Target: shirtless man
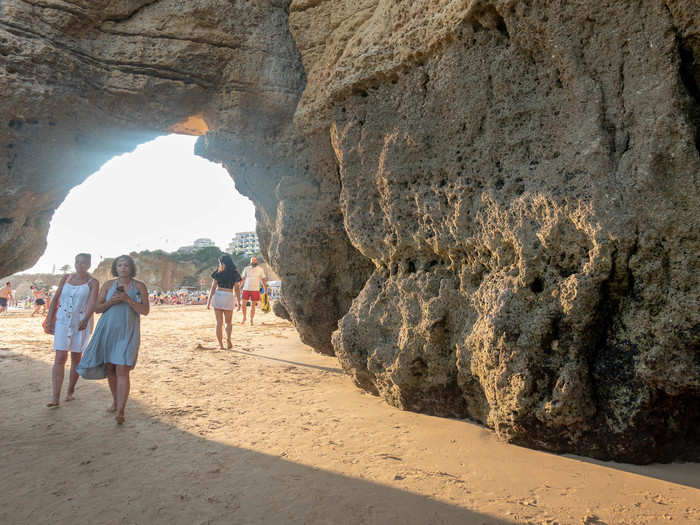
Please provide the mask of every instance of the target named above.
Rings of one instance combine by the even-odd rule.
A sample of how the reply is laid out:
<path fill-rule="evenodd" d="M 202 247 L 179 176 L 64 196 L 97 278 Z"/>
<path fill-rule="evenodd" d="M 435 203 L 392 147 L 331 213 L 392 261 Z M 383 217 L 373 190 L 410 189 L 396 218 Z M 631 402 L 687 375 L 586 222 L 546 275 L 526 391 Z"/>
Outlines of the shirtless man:
<path fill-rule="evenodd" d="M 247 302 L 250 298 L 251 303 L 250 324 L 254 324 L 254 317 L 257 303 L 260 299 L 260 285 L 261 281 L 265 292 L 267 291 L 267 284 L 265 278 L 265 273 L 263 269 L 259 267 L 257 257 L 253 256 L 250 260 L 250 265 L 245 267 L 242 274 L 244 282 L 242 294 L 242 320 L 241 324 L 245 324 L 246 320 Z"/>
<path fill-rule="evenodd" d="M 47 309 L 46 302 L 46 289 L 40 289 L 31 284 L 30 288 L 35 299 L 35 308 L 31 315 L 31 317 L 40 312 L 40 309 L 45 314 Z"/>
<path fill-rule="evenodd" d="M 13 296 L 12 292 L 11 283 L 7 282 L 5 286 L 0 289 L 0 313 L 3 313 L 6 309 L 8 305 L 8 300 L 13 300 Z"/>

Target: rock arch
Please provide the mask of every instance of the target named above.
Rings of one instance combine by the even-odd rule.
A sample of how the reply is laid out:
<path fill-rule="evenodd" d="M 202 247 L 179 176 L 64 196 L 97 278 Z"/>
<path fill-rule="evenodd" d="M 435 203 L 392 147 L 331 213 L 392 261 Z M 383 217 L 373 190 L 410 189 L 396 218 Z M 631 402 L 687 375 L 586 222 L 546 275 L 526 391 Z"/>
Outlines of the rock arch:
<path fill-rule="evenodd" d="M 206 132 L 197 142 L 197 154 L 225 164 L 241 192 L 254 200 L 263 248 L 284 281 L 286 307 L 305 341 L 321 352 L 334 352 L 357 384 L 402 408 L 480 420 L 508 440 L 532 446 L 637 462 L 699 457 L 700 353 L 698 198 L 700 99 L 700 12 L 694 0 L 610 3 L 593 8 L 545 1 L 476 0 L 423 2 L 367 0 L 352 6 L 327 0 L 196 1 L 154 0 L 95 1 L 7 0 L 0 7 L 0 153 L 0 274 L 29 266 L 41 253 L 50 216 L 69 189 L 109 158 L 177 125 Z"/>
<path fill-rule="evenodd" d="M 5 128 L 3 133 L 0 214 L 0 273 L 6 274 L 31 265 L 43 251 L 50 218 L 69 190 L 108 160 L 159 134 L 174 131 L 200 134 L 207 129 L 196 150 L 199 154 L 224 164 L 234 176 L 239 190 L 255 202 L 263 246 L 283 274 L 299 275 L 298 284 L 288 284 L 287 304 L 306 342 L 323 352 L 331 353 L 330 333 L 361 287 L 368 264 L 348 242 L 337 202 L 338 182 L 329 140 L 325 136 L 326 158 L 315 159 L 313 169 L 309 141 L 294 130 L 292 118 L 306 81 L 301 58 L 288 29 L 288 2 L 188 2 L 137 0 L 124 2 L 3 2 L 0 26 L 3 73 L 0 79 L 4 98 L 0 113 Z M 279 242 L 292 236 L 304 241 L 298 244 Z M 321 152 L 325 141 L 321 136 L 310 139 L 319 141 Z"/>

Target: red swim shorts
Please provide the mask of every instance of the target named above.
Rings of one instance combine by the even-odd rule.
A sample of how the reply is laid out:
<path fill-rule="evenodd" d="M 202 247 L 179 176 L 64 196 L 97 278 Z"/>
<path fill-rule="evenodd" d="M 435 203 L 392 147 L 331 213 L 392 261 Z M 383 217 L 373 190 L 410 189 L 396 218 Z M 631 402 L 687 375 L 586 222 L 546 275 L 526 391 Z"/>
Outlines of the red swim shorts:
<path fill-rule="evenodd" d="M 255 301 L 259 301 L 260 299 L 260 292 L 258 291 L 243 290 L 242 293 L 242 298 L 244 301 L 248 300 Z"/>

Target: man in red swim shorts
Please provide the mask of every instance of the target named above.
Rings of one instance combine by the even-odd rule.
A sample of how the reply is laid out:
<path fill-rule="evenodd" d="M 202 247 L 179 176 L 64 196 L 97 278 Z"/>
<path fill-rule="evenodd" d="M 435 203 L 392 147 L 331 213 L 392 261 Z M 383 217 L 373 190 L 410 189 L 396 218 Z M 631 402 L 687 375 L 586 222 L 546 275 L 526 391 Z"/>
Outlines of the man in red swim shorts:
<path fill-rule="evenodd" d="M 253 256 L 250 261 L 250 265 L 245 267 L 242 274 L 242 278 L 244 282 L 242 293 L 242 320 L 241 324 L 245 324 L 247 311 L 247 301 L 251 300 L 250 324 L 254 325 L 254 316 L 257 303 L 260 299 L 260 286 L 261 282 L 266 293 L 267 291 L 267 284 L 265 278 L 265 273 L 263 269 L 259 267 L 257 257 Z"/>

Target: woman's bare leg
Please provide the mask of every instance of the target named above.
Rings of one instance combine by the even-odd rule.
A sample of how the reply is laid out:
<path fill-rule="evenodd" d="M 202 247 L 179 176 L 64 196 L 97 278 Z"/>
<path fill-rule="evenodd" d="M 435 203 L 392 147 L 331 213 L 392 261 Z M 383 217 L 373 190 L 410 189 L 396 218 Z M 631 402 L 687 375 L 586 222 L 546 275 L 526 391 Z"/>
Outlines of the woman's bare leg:
<path fill-rule="evenodd" d="M 116 365 L 117 385 L 117 409 L 115 418 L 118 424 L 122 424 L 125 421 L 124 414 L 125 407 L 127 402 L 130 389 L 130 379 L 129 375 L 131 367 L 123 365 Z"/>
<path fill-rule="evenodd" d="M 117 381 L 116 366 L 108 362 L 106 365 L 107 370 L 108 382 L 113 399 L 113 402 L 110 408 L 108 408 L 108 412 L 115 412 L 117 409 Z"/>
<path fill-rule="evenodd" d="M 216 325 L 216 335 L 219 345 L 219 349 L 224 349 L 223 342 L 223 319 L 224 311 L 220 309 L 215 309 Z"/>
<path fill-rule="evenodd" d="M 76 370 L 81 358 L 82 353 L 78 352 L 70 352 L 71 359 L 71 363 L 69 375 L 69 384 L 67 393 L 66 397 L 66 401 L 71 401 L 75 399 L 75 390 L 79 375 Z"/>
<path fill-rule="evenodd" d="M 52 401 L 46 405 L 51 408 L 59 406 L 60 402 L 60 394 L 64 378 L 65 370 L 65 365 L 67 358 L 67 351 L 60 350 L 56 350 L 54 364 L 52 368 Z"/>
<path fill-rule="evenodd" d="M 232 332 L 232 316 L 233 310 L 223 310 L 223 314 L 225 321 L 225 326 L 227 337 L 227 350 L 232 348 L 231 336 Z"/>

